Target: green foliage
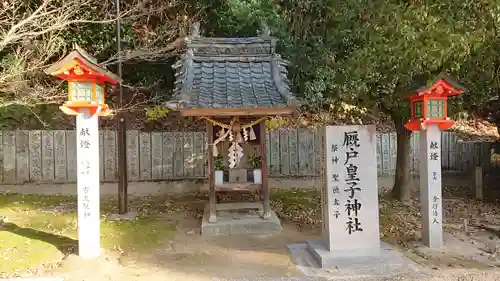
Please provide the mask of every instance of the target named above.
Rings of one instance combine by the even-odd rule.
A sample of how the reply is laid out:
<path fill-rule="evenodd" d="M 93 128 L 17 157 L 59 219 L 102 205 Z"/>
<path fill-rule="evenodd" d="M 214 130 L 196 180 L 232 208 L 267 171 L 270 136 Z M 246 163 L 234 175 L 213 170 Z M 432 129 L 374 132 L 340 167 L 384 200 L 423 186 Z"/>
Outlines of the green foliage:
<path fill-rule="evenodd" d="M 326 0 L 313 1 L 301 0 L 285 1 L 232 0 L 213 2 L 205 16 L 219 19 L 209 27 L 210 34 L 246 36 L 254 35 L 260 21 L 270 23 L 274 35 L 280 37 L 283 56 L 292 62 L 290 66 L 290 76 L 295 92 L 304 98 L 311 110 L 317 110 L 327 103 L 343 100 L 355 105 L 377 108 L 387 114 L 404 116 L 409 113 L 408 103 L 399 101 L 400 95 L 406 92 L 412 77 L 418 73 L 430 77 L 442 71 L 454 74 L 463 69 L 474 53 L 486 44 L 487 22 L 484 18 L 484 8 L 476 1 L 420 1 L 408 3 L 399 1 L 371 0 L 340 1 Z M 482 94 L 474 98 L 480 103 L 484 101 Z M 490 5 L 489 9 L 499 9 L 497 5 Z M 482 62 L 488 63 L 490 56 Z"/>
<path fill-rule="evenodd" d="M 164 117 L 168 115 L 171 111 L 172 110 L 168 108 L 163 106 L 152 106 L 154 107 L 147 108 L 145 109 L 146 113 L 146 117 L 148 121 L 155 121 Z"/>
<path fill-rule="evenodd" d="M 116 52 L 116 25 L 113 21 L 109 23 L 89 23 L 76 26 L 66 29 L 64 33 L 64 39 L 69 43 L 76 43 L 81 47 L 90 53 L 95 54 L 99 61 L 106 60 Z M 133 31 L 132 24 L 128 23 L 123 23 L 121 26 L 121 41 L 123 49 L 132 47 L 137 42 L 138 38 L 134 36 Z"/>
<path fill-rule="evenodd" d="M 348 1 L 326 0 L 190 0 L 182 4 L 191 6 L 185 11 L 179 8 L 176 13 L 188 15 L 189 20 L 200 20 L 206 36 L 256 36 L 261 23 L 269 25 L 273 35 L 280 39 L 279 51 L 289 62 L 289 75 L 293 91 L 304 100 L 310 111 L 318 111 L 326 106 L 343 102 L 370 110 L 377 109 L 388 115 L 403 118 L 409 114 L 408 103 L 400 101 L 399 97 L 406 92 L 412 77 L 421 73 L 429 78 L 443 70 L 454 76 L 469 89 L 469 94 L 459 98 L 452 98 L 450 109 L 452 113 L 464 110 L 479 110 L 490 98 L 500 93 L 500 59 L 497 54 L 500 44 L 497 30 L 500 25 L 500 4 L 495 1 L 456 0 L 444 1 L 352 0 Z M 0 74 L 12 73 L 16 75 L 25 71 L 36 58 L 43 57 L 38 50 L 54 49 L 47 61 L 51 62 L 60 58 L 62 51 L 73 43 L 77 43 L 102 61 L 112 57 L 116 53 L 115 22 L 87 23 L 67 26 L 62 30 L 48 34 L 50 40 L 39 38 L 33 42 L 29 57 L 15 55 L 16 46 L 26 49 L 22 42 L 0 52 Z M 173 60 L 164 58 L 151 62 L 132 60 L 123 65 L 123 75 L 125 83 L 138 89 L 126 97 L 135 97 L 138 92 L 144 96 L 143 100 L 152 100 L 155 105 L 170 97 L 173 87 L 174 76 L 170 66 Z M 122 48 L 139 49 L 159 40 L 163 27 L 179 27 L 176 37 L 184 34 L 179 25 L 164 25 L 169 17 L 151 15 L 122 21 Z M 113 6 L 105 6 L 108 11 L 86 6 L 78 12 L 82 17 L 98 20 L 108 13 L 115 13 Z M 24 119 L 32 119 L 38 122 L 30 110 L 25 110 L 3 115 L 5 120 L 16 117 L 17 123 L 26 123 Z M 150 120 L 164 117 L 169 112 L 158 105 L 146 110 L 146 117 Z M 28 92 L 30 87 L 8 89 L 13 93 Z M 268 126 L 275 128 L 281 126 L 280 122 L 269 121 Z M 36 85 L 41 82 L 31 77 L 22 77 Z M 1 102 L 9 100 L 14 96 L 2 95 Z M 108 95 L 108 103 L 114 106 L 113 95 Z M 115 64 L 108 66 L 112 72 L 117 72 Z M 50 117 L 42 122 L 50 123 Z M 124 6 L 133 3 L 125 1 Z"/>
<path fill-rule="evenodd" d="M 275 1 L 271 0 L 200 0 L 195 3 L 195 7 L 203 11 L 203 27 L 207 32 L 207 36 L 257 36 L 257 30 L 261 28 L 261 23 L 265 23 L 269 26 L 275 28 L 281 25 L 282 21 L 279 12 L 279 7 Z"/>
<path fill-rule="evenodd" d="M 286 124 L 286 120 L 282 118 L 276 117 L 272 118 L 270 118 L 266 120 L 266 128 L 269 130 L 274 130 L 284 126 Z"/>
<path fill-rule="evenodd" d="M 89 3 L 76 1 L 49 1 L 42 14 L 35 17 L 29 17 L 42 3 L 17 0 L 4 7 L 8 16 L 0 25 L 0 33 L 5 33 L 6 39 L 2 38 L 0 44 L 0 107 L 13 104 L 22 104 L 27 108 L 3 118 L 12 122 L 10 128 L 28 124 L 37 123 L 39 128 L 52 123 L 52 119 L 36 114 L 39 104 L 60 104 L 64 99 L 65 84 L 41 71 L 50 64 L 58 60 L 70 51 L 74 42 L 86 50 L 111 71 L 117 73 L 117 59 L 116 24 L 113 18 L 116 12 L 114 3 L 102 2 Z M 121 1 L 124 14 L 121 23 L 121 42 L 124 59 L 123 74 L 124 86 L 130 90 L 125 93 L 125 104 L 134 109 L 140 104 L 146 106 L 158 102 L 161 98 L 170 96 L 174 78 L 171 68 L 171 55 L 176 53 L 176 44 L 170 44 L 181 36 L 187 19 L 191 18 L 187 9 L 188 2 L 160 1 L 153 1 L 145 5 L 129 0 Z M 106 101 L 114 110 L 114 95 L 108 91 Z M 11 28 L 16 32 L 10 33 Z"/>
<path fill-rule="evenodd" d="M 492 113 L 494 118 L 499 120 L 498 107 L 486 108 L 485 105 L 489 103 L 492 98 L 497 98 L 500 94 L 500 58 L 497 51 L 500 47 L 500 39 L 498 35 L 500 24 L 500 5 L 494 1 L 476 1 L 474 4 L 485 22 L 486 27 L 484 32 L 485 42 L 480 48 L 474 50 L 465 63 L 459 68 L 458 73 L 461 79 L 460 81 L 467 89 L 467 94 L 462 96 L 461 99 L 452 99 L 452 108 L 457 112 L 466 110 L 475 113 L 479 113 L 485 117 Z"/>
<path fill-rule="evenodd" d="M 261 156 L 257 155 L 253 155 L 248 157 L 248 163 L 252 169 L 260 169 L 261 167 Z"/>
<path fill-rule="evenodd" d="M 21 105 L 13 105 L 11 106 L 0 107 L 0 130 L 12 130 L 17 128 L 28 129 L 38 129 L 42 128 L 47 129 L 66 129 L 67 127 L 63 122 L 67 116 L 59 110 L 58 105 L 40 105 L 33 107 L 29 107 Z"/>
<path fill-rule="evenodd" d="M 9 106 L 11 107 L 6 107 L 0 108 L 0 129 L 8 129 L 12 123 L 16 123 L 28 114 L 30 114 L 28 110 L 25 110 L 25 108 L 21 106 Z"/>
<path fill-rule="evenodd" d="M 223 170 L 224 168 L 223 160 L 223 156 L 222 155 L 218 155 L 213 158 L 214 163 L 213 163 L 215 171 L 216 170 Z"/>
<path fill-rule="evenodd" d="M 417 74 L 423 74 L 430 78 L 441 71 L 455 72 L 464 61 L 470 56 L 472 51 L 480 47 L 484 42 L 484 22 L 475 12 L 472 6 L 460 5 L 455 1 L 442 2 L 438 1 L 417 2 L 410 4 L 397 1 L 377 1 L 358 0 L 341 2 L 330 7 L 335 14 L 336 28 L 328 29 L 328 38 L 335 38 L 332 44 L 338 47 L 331 56 L 336 58 L 331 65 L 334 82 L 332 94 L 354 104 L 371 107 L 375 105 L 386 114 L 400 117 L 409 115 L 407 103 L 399 101 L 400 96 L 407 93 L 412 77 Z"/>

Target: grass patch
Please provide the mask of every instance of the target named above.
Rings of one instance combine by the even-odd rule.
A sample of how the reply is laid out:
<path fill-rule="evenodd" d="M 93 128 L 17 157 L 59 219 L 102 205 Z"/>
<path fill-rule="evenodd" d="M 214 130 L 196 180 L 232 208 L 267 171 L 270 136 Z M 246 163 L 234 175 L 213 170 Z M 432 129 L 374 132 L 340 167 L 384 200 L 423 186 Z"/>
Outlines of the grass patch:
<path fill-rule="evenodd" d="M 276 201 L 280 201 L 286 206 L 291 207 L 295 205 L 298 205 L 310 208 L 315 207 L 320 203 L 320 194 L 319 190 L 315 189 L 283 189 L 279 190 L 276 190 L 271 193 L 271 200 Z"/>
<path fill-rule="evenodd" d="M 8 194 L 0 195 L 0 217 L 6 216 L 8 223 L 0 227 L 0 277 L 23 274 L 39 266 L 48 266 L 59 261 L 66 255 L 75 251 L 77 243 L 77 226 L 76 197 L 68 196 L 43 196 Z M 103 217 L 101 223 L 101 247 L 111 249 L 117 249 L 126 253 L 148 251 L 157 247 L 164 241 L 169 239 L 174 233 L 176 226 L 169 218 L 171 214 L 181 214 L 188 217 L 200 217 L 203 210 L 194 206 L 192 194 L 178 197 L 153 197 L 131 199 L 130 206 L 139 212 L 139 219 L 135 221 L 105 221 L 105 216 L 116 212 L 116 200 L 101 200 L 101 213 Z M 319 227 L 321 223 L 321 195 L 319 189 L 297 189 L 275 189 L 270 193 L 272 209 L 276 211 L 281 220 L 293 222 L 299 227 Z M 403 246 L 414 238 L 415 231 L 419 229 L 417 210 L 382 197 L 380 197 L 380 225 L 382 238 L 391 243 L 397 243 Z M 242 201 L 256 199 L 249 195 L 238 199 Z"/>
<path fill-rule="evenodd" d="M 271 204 L 273 209 L 281 219 L 289 220 L 297 224 L 299 227 L 303 227 L 307 225 L 314 226 L 321 224 L 321 206 L 320 191 L 317 189 L 302 189 L 294 188 L 292 189 L 281 189 L 275 190 L 270 194 Z"/>
<path fill-rule="evenodd" d="M 393 244 L 397 244 L 403 247 L 407 248 L 409 243 L 415 241 L 417 235 L 420 230 L 420 218 L 418 215 L 419 211 L 417 206 L 408 206 L 400 202 L 392 200 L 386 196 L 379 197 L 379 213 L 380 231 L 381 239 L 386 242 Z M 322 224 L 321 195 L 319 189 L 278 189 L 271 192 L 271 202 L 273 209 L 277 212 L 281 219 L 285 219 L 296 223 L 299 227 L 310 226 L 318 226 Z"/>
<path fill-rule="evenodd" d="M 102 239 L 101 243 L 103 248 L 118 248 L 123 250 L 136 251 L 145 251 L 153 249 L 161 242 L 171 237 L 174 232 L 176 227 L 174 224 L 166 222 L 165 220 L 153 217 L 148 217 L 133 221 L 123 221 L 109 222 L 101 224 Z"/>
<path fill-rule="evenodd" d="M 379 218 L 381 239 L 391 244 L 397 244 L 404 248 L 408 248 L 409 244 L 416 240 L 421 228 L 420 223 L 420 219 L 418 206 L 410 206 L 398 201 L 393 200 L 387 196 L 381 196 L 379 199 Z"/>
<path fill-rule="evenodd" d="M 77 247 L 77 226 L 76 197 L 66 196 L 46 196 L 7 194 L 0 194 L 0 221 L 3 217 L 4 223 L 0 225 L 0 277 L 13 276 L 25 274 L 42 267 L 47 267 L 61 260 L 65 256 L 76 251 Z M 115 248 L 125 252 L 130 251 L 140 252 L 150 250 L 173 235 L 176 226 L 154 210 L 150 210 L 149 206 L 157 206 L 158 204 L 147 203 L 148 199 L 138 199 L 142 205 L 138 220 L 132 221 L 106 221 L 105 216 L 115 212 L 116 201 L 110 201 L 102 200 L 101 205 L 101 247 L 111 249 Z"/>

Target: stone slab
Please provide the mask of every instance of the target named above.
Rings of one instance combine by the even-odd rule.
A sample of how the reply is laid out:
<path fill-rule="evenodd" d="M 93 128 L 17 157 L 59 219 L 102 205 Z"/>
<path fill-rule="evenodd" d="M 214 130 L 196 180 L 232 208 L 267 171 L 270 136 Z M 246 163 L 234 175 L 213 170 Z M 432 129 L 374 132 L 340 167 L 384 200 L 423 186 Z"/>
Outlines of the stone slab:
<path fill-rule="evenodd" d="M 235 203 L 222 203 L 216 204 L 216 210 L 221 211 L 235 210 L 252 209 L 256 209 L 262 211 L 263 207 L 263 202 L 237 202 Z"/>
<path fill-rule="evenodd" d="M 254 210 L 223 210 L 217 211 L 217 222 L 213 223 L 209 223 L 209 211 L 208 204 L 205 208 L 201 226 L 201 233 L 206 236 L 225 235 L 252 234 L 267 234 L 280 232 L 282 229 L 279 219 L 274 211 L 270 211 L 271 217 L 265 220 L 261 217 L 258 211 Z"/>
<path fill-rule="evenodd" d="M 307 241 L 307 249 L 312 256 L 316 261 L 321 268 L 329 268 L 335 266 L 339 258 L 343 259 L 346 258 L 351 258 L 356 261 L 363 262 L 364 258 L 365 259 L 379 258 L 382 254 L 382 250 L 378 247 L 367 249 L 356 250 L 334 251 L 329 251 L 323 241 Z"/>
<path fill-rule="evenodd" d="M 379 256 L 362 256 L 340 257 L 335 253 L 330 256 L 326 255 L 322 256 L 324 264 L 328 263 L 328 266 L 321 267 L 310 251 L 308 243 L 286 245 L 292 255 L 292 260 L 301 272 L 309 277 L 324 278 L 331 280 L 386 280 L 390 278 L 406 278 L 403 280 L 420 280 L 423 278 L 431 276 L 431 271 L 421 266 L 407 258 L 388 244 L 382 242 Z"/>

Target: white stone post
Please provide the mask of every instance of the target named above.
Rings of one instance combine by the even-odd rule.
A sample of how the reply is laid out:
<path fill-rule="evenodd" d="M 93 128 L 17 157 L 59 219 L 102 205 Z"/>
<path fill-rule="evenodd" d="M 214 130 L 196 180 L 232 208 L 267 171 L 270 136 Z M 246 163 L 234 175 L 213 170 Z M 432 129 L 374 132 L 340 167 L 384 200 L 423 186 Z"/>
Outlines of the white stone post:
<path fill-rule="evenodd" d="M 431 248 L 439 248 L 443 246 L 443 233 L 442 210 L 442 194 L 441 171 L 441 131 L 436 124 L 429 124 L 425 130 L 421 130 L 420 135 L 420 181 L 422 226 L 422 239 L 423 243 Z"/>
<path fill-rule="evenodd" d="M 98 115 L 90 116 L 89 109 L 80 109 L 80 115 L 76 115 L 77 143 L 77 183 L 78 217 L 78 242 L 79 256 L 86 259 L 94 258 L 100 256 L 100 203 L 99 148 Z"/>

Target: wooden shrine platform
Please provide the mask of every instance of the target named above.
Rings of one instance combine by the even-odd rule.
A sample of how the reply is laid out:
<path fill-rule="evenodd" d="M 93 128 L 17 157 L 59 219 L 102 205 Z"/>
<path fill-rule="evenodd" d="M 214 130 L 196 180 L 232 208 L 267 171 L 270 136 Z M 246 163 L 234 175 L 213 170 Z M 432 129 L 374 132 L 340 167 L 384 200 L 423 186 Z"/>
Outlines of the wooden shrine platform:
<path fill-rule="evenodd" d="M 215 191 L 218 192 L 254 192 L 259 191 L 263 188 L 261 184 L 254 184 L 253 182 L 239 183 L 232 183 L 226 182 L 226 183 L 215 185 Z M 200 188 L 200 192 L 204 193 L 208 193 L 210 191 L 209 184 L 207 183 Z"/>

